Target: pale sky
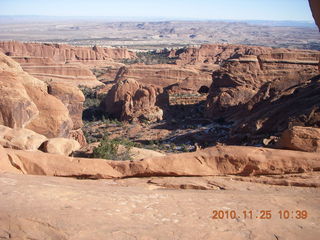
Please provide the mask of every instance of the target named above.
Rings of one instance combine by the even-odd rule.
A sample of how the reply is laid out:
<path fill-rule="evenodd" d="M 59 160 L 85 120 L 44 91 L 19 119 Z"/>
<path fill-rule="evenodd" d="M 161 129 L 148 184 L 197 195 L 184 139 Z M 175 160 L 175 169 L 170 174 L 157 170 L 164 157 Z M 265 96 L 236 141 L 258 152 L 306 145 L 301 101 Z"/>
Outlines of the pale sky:
<path fill-rule="evenodd" d="M 159 17 L 177 19 L 205 19 L 203 20 L 216 19 L 247 20 L 282 20 L 313 21 L 307 0 L 0 0 L 0 15 L 32 15 L 55 16 L 92 16 L 115 17 L 140 17 L 155 18 Z"/>

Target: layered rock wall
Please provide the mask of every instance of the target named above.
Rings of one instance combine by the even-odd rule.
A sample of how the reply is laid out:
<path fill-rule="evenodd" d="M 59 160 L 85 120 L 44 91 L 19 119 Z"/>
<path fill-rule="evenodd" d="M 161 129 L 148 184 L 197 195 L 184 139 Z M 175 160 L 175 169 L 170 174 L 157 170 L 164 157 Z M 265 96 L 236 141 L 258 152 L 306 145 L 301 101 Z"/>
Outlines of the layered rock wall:
<path fill-rule="evenodd" d="M 58 44 L 25 43 L 14 41 L 10 41 L 6 42 L 0 42 L 0 51 L 13 58 L 20 63 L 23 69 L 32 75 L 40 79 L 49 81 L 53 80 L 63 82 L 67 82 L 76 85 L 85 85 L 91 87 L 101 85 L 90 70 L 89 67 L 93 65 L 108 62 L 119 59 L 128 59 L 135 58 L 135 54 L 124 48 L 111 48 L 89 47 L 77 47 L 68 45 Z"/>
<path fill-rule="evenodd" d="M 320 55 L 318 51 L 283 50 L 277 49 L 266 54 L 252 55 L 246 55 L 236 58 L 226 60 L 221 69 L 213 72 L 212 81 L 207 102 L 207 108 L 206 115 L 213 118 L 223 117 L 239 111 L 242 107 L 249 110 L 257 103 L 272 96 L 276 95 L 283 90 L 287 89 L 296 85 L 307 82 L 310 78 L 316 75 L 318 71 L 317 67 Z"/>

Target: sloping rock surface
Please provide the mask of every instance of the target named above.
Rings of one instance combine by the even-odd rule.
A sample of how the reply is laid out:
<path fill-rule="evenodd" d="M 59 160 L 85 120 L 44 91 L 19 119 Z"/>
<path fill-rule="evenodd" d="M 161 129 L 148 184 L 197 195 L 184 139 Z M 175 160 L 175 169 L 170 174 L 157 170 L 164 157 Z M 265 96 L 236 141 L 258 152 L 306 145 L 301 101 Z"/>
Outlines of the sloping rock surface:
<path fill-rule="evenodd" d="M 30 176 L 7 174 L 0 174 L 0 239 L 9 239 L 92 240 L 103 240 L 107 239 L 124 240 L 139 239 L 143 240 L 192 239 L 235 239 L 240 240 L 255 239 L 259 240 L 272 239 L 296 239 L 317 240 L 320 232 L 317 224 L 320 220 L 319 198 L 320 194 L 319 188 L 308 188 L 273 186 L 268 186 L 261 184 L 236 181 L 231 178 L 212 177 L 208 178 L 175 178 L 175 180 L 159 178 L 148 178 L 117 180 L 103 180 L 97 181 L 37 176 Z M 295 219 L 296 214 L 288 219 L 280 219 L 279 210 L 285 211 L 307 210 L 308 215 L 306 219 Z M 230 211 L 235 209 L 238 219 L 212 219 L 214 210 Z M 271 211 L 271 219 L 260 219 L 261 211 L 266 209 Z M 253 219 L 244 218 L 243 211 L 247 211 L 247 216 L 252 209 Z M 171 181 L 171 186 L 165 184 Z"/>

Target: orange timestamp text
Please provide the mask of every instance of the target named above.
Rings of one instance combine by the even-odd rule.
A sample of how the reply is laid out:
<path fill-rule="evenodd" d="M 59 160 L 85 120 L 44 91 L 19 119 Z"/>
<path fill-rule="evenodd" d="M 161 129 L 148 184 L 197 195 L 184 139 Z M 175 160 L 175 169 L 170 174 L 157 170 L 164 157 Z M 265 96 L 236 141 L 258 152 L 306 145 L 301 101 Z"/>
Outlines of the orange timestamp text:
<path fill-rule="evenodd" d="M 257 219 L 268 220 L 276 218 L 281 219 L 299 219 L 303 220 L 308 218 L 308 214 L 307 210 L 281 210 L 277 211 L 267 210 L 245 210 L 241 211 L 233 210 L 213 210 L 212 212 L 212 216 L 211 218 L 215 220 L 218 219 Z"/>

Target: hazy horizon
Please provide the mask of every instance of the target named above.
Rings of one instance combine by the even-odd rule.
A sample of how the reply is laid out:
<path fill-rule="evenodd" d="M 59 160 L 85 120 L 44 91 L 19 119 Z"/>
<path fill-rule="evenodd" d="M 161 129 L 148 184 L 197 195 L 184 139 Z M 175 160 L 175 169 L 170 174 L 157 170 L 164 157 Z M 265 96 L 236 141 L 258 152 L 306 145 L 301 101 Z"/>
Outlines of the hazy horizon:
<path fill-rule="evenodd" d="M 192 0 L 161 0 L 154 2 L 143 0 L 130 1 L 126 0 L 109 1 L 95 0 L 88 1 L 84 0 L 58 0 L 50 2 L 45 2 L 38 0 L 2 0 L 0 12 L 0 15 L 4 17 L 31 17 L 76 18 L 93 18 L 138 19 L 176 20 L 223 21 L 283 21 L 306 22 L 314 22 L 312 16 L 307 0 L 223 0 L 200 0 L 196 1 Z"/>
<path fill-rule="evenodd" d="M 241 19 L 243 20 L 235 19 L 204 19 L 182 18 L 148 17 L 131 17 L 115 16 L 111 17 L 105 16 L 57 16 L 35 15 L 0 15 L 0 24 L 17 23 L 27 23 L 56 22 L 78 22 L 76 21 L 85 22 L 223 22 L 246 23 L 252 25 L 278 26 L 287 27 L 285 26 L 305 27 L 318 28 L 313 20 L 308 21 L 306 20 L 265 20 Z"/>

